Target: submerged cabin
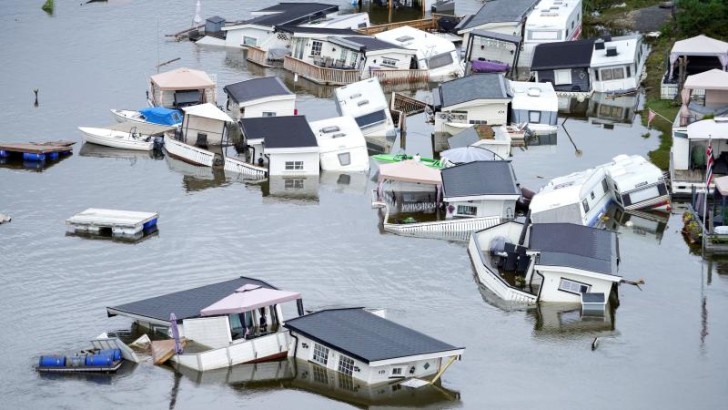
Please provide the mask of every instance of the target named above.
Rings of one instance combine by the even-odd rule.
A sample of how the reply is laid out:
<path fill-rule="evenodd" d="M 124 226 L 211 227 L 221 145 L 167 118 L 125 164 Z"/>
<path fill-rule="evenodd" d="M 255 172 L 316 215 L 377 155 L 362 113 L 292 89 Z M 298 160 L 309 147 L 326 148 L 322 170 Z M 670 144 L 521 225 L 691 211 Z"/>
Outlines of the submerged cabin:
<path fill-rule="evenodd" d="M 305 116 L 283 116 L 279 117 L 242 118 L 239 123 L 246 144 L 251 151 L 249 154 L 251 161 L 261 166 L 267 165 L 271 176 L 292 176 L 319 175 L 319 149 L 316 138 Z"/>
<path fill-rule="evenodd" d="M 501 72 L 511 75 L 515 66 L 519 59 L 521 39 L 520 35 L 513 35 L 481 30 L 475 30 L 469 33 L 465 54 L 465 72 L 467 76 L 476 73 Z"/>
<path fill-rule="evenodd" d="M 466 218 L 498 216 L 504 219 L 511 219 L 515 216 L 516 202 L 521 197 L 521 190 L 518 184 L 510 161 L 475 161 L 441 169 L 443 193 L 443 200 L 448 204 L 446 218 Z"/>
<path fill-rule="evenodd" d="M 455 28 L 457 34 L 463 36 L 463 40 L 464 44 L 468 44 L 470 33 L 476 30 L 488 31 L 513 36 L 521 36 L 523 31 L 523 27 L 527 15 L 535 6 L 539 0 L 511 0 L 507 1 L 493 1 L 485 2 L 480 8 L 476 14 L 464 17 Z"/>
<path fill-rule="evenodd" d="M 396 137 L 397 130 L 391 116 L 387 100 L 377 78 L 370 78 L 351 84 L 336 88 L 334 94 L 337 111 L 340 116 L 353 116 L 366 138 L 371 137 L 392 138 Z"/>
<path fill-rule="evenodd" d="M 536 82 L 549 82 L 553 84 L 554 90 L 558 93 L 588 93 L 592 91 L 592 86 L 589 72 L 591 65 L 594 48 L 594 39 L 545 43 L 536 45 L 531 65 L 531 70 Z"/>
<path fill-rule="evenodd" d="M 150 105 L 155 106 L 161 106 L 169 108 L 180 108 L 192 105 L 197 105 L 207 103 L 216 104 L 216 83 L 206 72 L 187 68 L 181 68 L 150 76 L 150 87 L 148 97 Z"/>
<path fill-rule="evenodd" d="M 234 279 L 106 308 L 108 316 L 126 316 L 151 332 L 161 332 L 172 336 L 172 326 L 176 324 L 179 337 L 189 340 L 188 346 L 183 353 L 172 355 L 171 360 L 183 366 L 198 371 L 226 368 L 237 364 L 273 360 L 286 357 L 291 338 L 289 331 L 282 326 L 286 320 L 303 314 L 303 306 L 300 293 L 280 290 L 266 282 L 252 278 L 240 277 Z M 295 306 L 289 306 L 289 302 L 295 302 Z"/>
<path fill-rule="evenodd" d="M 453 346 L 359 308 L 348 309 L 328 309 L 312 313 L 286 322 L 285 326 L 296 339 L 295 346 L 290 351 L 292 356 L 301 360 L 314 363 L 372 385 L 410 378 L 426 378 L 431 377 L 435 379 L 463 354 L 464 349 Z"/>
<path fill-rule="evenodd" d="M 541 83 L 513 81 L 507 80 L 508 88 L 508 92 L 512 99 L 510 105 L 511 122 L 517 124 L 523 124 L 532 134 L 549 134 L 556 133 L 557 129 L 558 111 L 558 98 L 552 84 L 547 82 Z"/>
<path fill-rule="evenodd" d="M 363 134 L 353 117 L 343 116 L 310 122 L 310 126 L 316 136 L 320 152 L 320 164 L 323 171 L 363 172 L 369 170 L 370 162 L 365 139 Z"/>
<path fill-rule="evenodd" d="M 296 95 L 290 91 L 278 77 L 254 78 L 225 86 L 223 90 L 227 96 L 226 109 L 235 121 L 244 118 L 285 116 L 295 115 Z"/>
<path fill-rule="evenodd" d="M 437 35 L 407 26 L 402 26 L 373 35 L 378 39 L 406 49 L 412 49 L 416 51 L 416 64 L 409 68 L 427 70 L 430 81 L 438 82 L 463 76 L 464 72 L 458 52 L 453 42 Z"/>
<path fill-rule="evenodd" d="M 649 47 L 645 44 L 640 34 L 627 36 L 602 38 L 594 41 L 594 48 L 591 59 L 590 70 L 589 69 L 593 92 L 604 92 L 621 94 L 634 92 L 640 87 L 647 57 L 649 53 Z"/>
<path fill-rule="evenodd" d="M 536 45 L 550 42 L 571 41 L 579 39 L 582 29 L 582 0 L 541 0 L 527 16 L 524 31 L 523 47 L 517 66 L 527 68 L 531 67 L 533 55 Z"/>
<path fill-rule="evenodd" d="M 442 83 L 432 92 L 435 117 L 434 131 L 455 134 L 465 128 L 477 124 L 498 125 L 507 123 L 508 102 L 510 102 L 503 74 L 496 74 L 492 73 L 472 75 Z"/>
<path fill-rule="evenodd" d="M 222 145 L 223 141 L 227 141 L 228 133 L 228 126 L 235 123 L 229 116 L 214 105 L 209 103 L 199 105 L 183 107 L 184 116 L 181 128 L 182 141 L 190 145 L 194 145 L 200 147 L 206 147 L 210 145 Z"/>

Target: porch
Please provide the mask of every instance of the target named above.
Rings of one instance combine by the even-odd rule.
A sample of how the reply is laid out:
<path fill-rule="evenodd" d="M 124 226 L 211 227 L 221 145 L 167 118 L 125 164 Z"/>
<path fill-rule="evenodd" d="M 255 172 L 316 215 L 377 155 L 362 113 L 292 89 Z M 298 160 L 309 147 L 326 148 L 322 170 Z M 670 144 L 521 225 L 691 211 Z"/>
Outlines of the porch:
<path fill-rule="evenodd" d="M 290 56 L 285 56 L 283 66 L 287 70 L 288 70 L 318 84 L 344 85 L 353 83 L 361 80 L 361 71 L 354 69 L 345 69 L 330 67 L 326 67 L 325 62 L 321 63 L 325 66 L 310 64 Z"/>

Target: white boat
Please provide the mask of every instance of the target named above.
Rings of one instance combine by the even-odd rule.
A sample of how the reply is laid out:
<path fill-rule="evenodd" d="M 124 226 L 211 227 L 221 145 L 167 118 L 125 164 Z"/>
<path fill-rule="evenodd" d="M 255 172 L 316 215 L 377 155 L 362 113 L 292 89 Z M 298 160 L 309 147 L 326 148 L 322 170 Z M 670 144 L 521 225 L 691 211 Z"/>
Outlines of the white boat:
<path fill-rule="evenodd" d="M 581 303 L 583 307 L 596 299 L 605 305 L 612 295 L 617 296 L 613 290 L 623 280 L 618 274 L 619 250 L 617 232 L 568 223 L 525 224 L 517 221 L 509 221 L 474 233 L 470 238 L 468 249 L 479 282 L 504 301 L 531 304 L 542 302 Z"/>
<path fill-rule="evenodd" d="M 183 351 L 179 353 L 172 351 L 169 359 L 179 365 L 198 371 L 203 371 L 224 368 L 244 363 L 252 363 L 285 358 L 293 341 L 288 330 L 282 326 L 290 317 L 284 316 L 284 312 L 303 314 L 303 306 L 300 293 L 280 290 L 263 281 L 244 277 L 107 308 L 107 315 L 112 316 L 118 315 L 130 317 L 142 328 L 169 332 L 172 337 L 176 330 L 179 342 L 188 341 Z M 289 306 L 290 302 L 295 302 L 294 306 Z"/>
<path fill-rule="evenodd" d="M 167 153 L 173 157 L 189 163 L 210 167 L 214 166 L 216 159 L 216 154 L 210 151 L 187 144 L 174 138 L 173 136 L 166 134 L 164 138 L 164 147 Z"/>
<path fill-rule="evenodd" d="M 321 170 L 328 171 L 361 172 L 369 170 L 370 162 L 366 142 L 360 128 L 351 115 L 310 122 L 310 126 L 316 137 L 319 148 Z"/>
<path fill-rule="evenodd" d="M 134 122 L 148 124 L 155 124 L 175 126 L 180 125 L 183 119 L 182 115 L 178 110 L 161 107 L 149 107 L 138 110 L 114 109 L 110 110 L 114 118 L 118 122 Z"/>
<path fill-rule="evenodd" d="M 127 131 L 122 131 L 105 128 L 82 127 L 78 127 L 84 136 L 84 141 L 90 143 L 116 148 L 134 150 L 149 151 L 153 148 L 154 144 L 153 138 L 149 135 L 144 135 L 133 130 Z"/>

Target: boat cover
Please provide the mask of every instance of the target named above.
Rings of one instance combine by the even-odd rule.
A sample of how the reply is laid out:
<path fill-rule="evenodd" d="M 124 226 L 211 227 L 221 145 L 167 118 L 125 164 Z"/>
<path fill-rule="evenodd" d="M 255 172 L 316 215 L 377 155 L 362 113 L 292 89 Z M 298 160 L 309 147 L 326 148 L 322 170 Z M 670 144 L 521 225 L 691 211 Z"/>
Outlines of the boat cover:
<path fill-rule="evenodd" d="M 476 73 L 490 73 L 505 72 L 509 70 L 510 66 L 507 64 L 493 61 L 489 61 L 473 60 L 471 63 L 471 70 Z"/>
<path fill-rule="evenodd" d="M 201 316 L 206 316 L 241 313 L 251 311 L 258 308 L 300 299 L 302 295 L 297 292 L 285 291 L 255 286 L 244 285 L 233 293 L 205 308 L 200 311 Z"/>
<path fill-rule="evenodd" d="M 179 110 L 163 107 L 149 107 L 138 110 L 144 117 L 146 121 L 163 125 L 176 125 L 182 123 L 182 116 Z"/>

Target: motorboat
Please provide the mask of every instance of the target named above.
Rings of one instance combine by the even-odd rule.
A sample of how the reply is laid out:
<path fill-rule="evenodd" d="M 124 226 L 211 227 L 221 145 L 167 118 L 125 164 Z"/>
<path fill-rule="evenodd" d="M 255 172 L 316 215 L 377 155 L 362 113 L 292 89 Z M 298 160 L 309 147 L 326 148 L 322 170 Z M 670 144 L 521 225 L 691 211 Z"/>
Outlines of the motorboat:
<path fill-rule="evenodd" d="M 153 149 L 154 143 L 153 138 L 149 135 L 145 135 L 133 129 L 128 131 L 123 131 L 106 128 L 82 127 L 78 127 L 84 136 L 84 141 L 90 143 L 106 146 L 114 148 L 145 151 L 149 151 Z"/>
<path fill-rule="evenodd" d="M 182 113 L 178 110 L 162 107 L 148 107 L 137 110 L 115 109 L 111 109 L 112 115 L 117 122 L 129 122 L 148 123 L 175 126 L 180 125 L 183 119 Z"/>

